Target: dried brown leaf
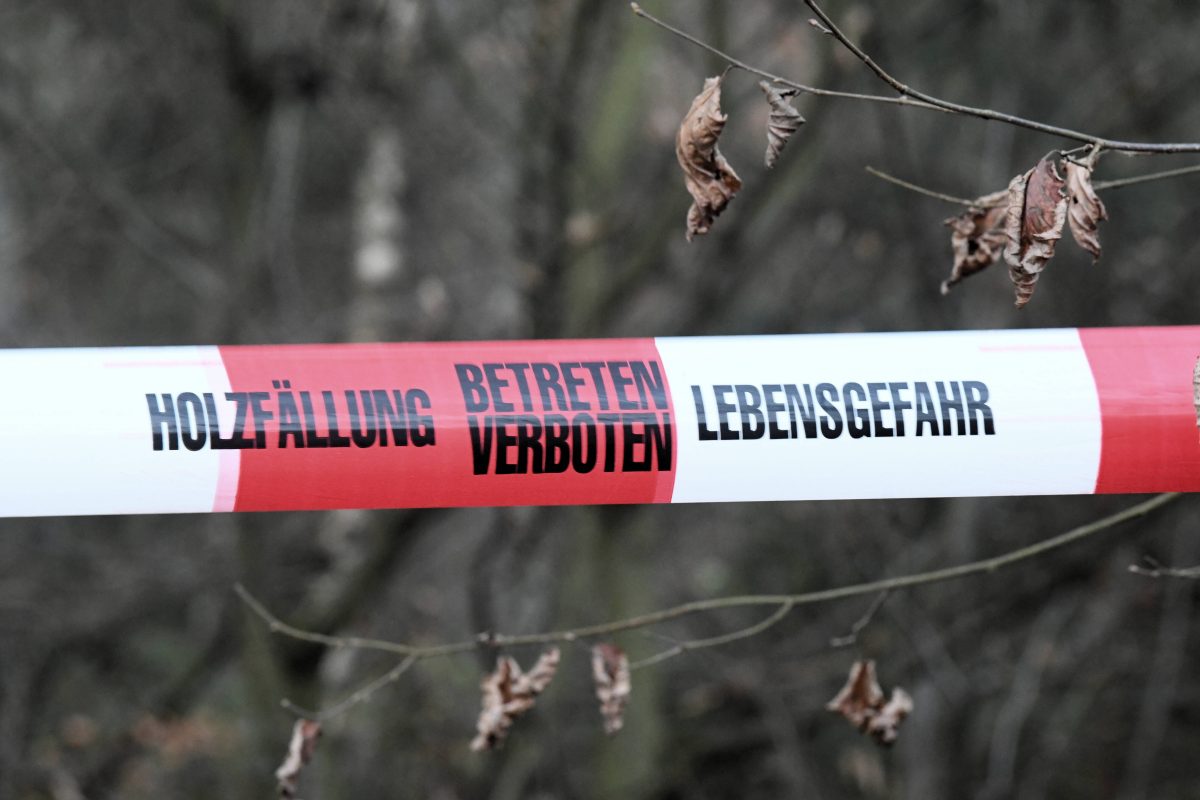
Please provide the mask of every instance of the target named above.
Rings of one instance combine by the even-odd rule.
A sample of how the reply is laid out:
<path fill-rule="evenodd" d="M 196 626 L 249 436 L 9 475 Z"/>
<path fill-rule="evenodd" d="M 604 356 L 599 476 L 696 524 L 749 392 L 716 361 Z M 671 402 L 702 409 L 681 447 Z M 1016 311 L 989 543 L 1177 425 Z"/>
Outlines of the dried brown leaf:
<path fill-rule="evenodd" d="M 687 219 L 687 239 L 707 233 L 714 221 L 742 186 L 741 181 L 717 148 L 717 141 L 727 119 L 720 109 L 720 90 L 722 77 L 706 79 L 703 90 L 694 99 L 680 126 L 676 141 L 676 154 L 685 179 L 685 185 L 693 200 Z"/>
<path fill-rule="evenodd" d="M 1099 260 L 1102 251 L 1098 236 L 1098 224 L 1108 218 L 1107 210 L 1095 191 L 1091 179 L 1092 168 L 1069 161 L 1065 161 L 1066 187 L 1070 202 L 1068 219 L 1073 238 L 1078 245 L 1092 254 L 1094 262 Z"/>
<path fill-rule="evenodd" d="M 311 761 L 321 729 L 320 723 L 306 719 L 298 719 L 294 726 L 286 757 L 275 773 L 277 779 L 279 796 L 290 800 L 296 796 L 298 778 L 304 766 Z"/>
<path fill-rule="evenodd" d="M 1008 187 L 979 197 L 970 202 L 972 206 L 984 209 L 993 209 L 1004 210 L 1008 204 Z"/>
<path fill-rule="evenodd" d="M 798 90 L 793 88 L 779 88 L 764 80 L 759 82 L 759 86 L 766 96 L 770 109 L 767 125 L 767 134 L 768 142 L 764 157 L 765 165 L 768 169 L 773 168 L 783 148 L 791 137 L 806 120 L 789 100 L 798 94 Z"/>
<path fill-rule="evenodd" d="M 997 204 L 1001 197 L 1007 199 L 1007 190 L 977 199 L 975 204 L 959 215 L 945 220 L 944 224 L 951 228 L 951 243 L 954 259 L 951 275 L 941 286 L 941 294 L 947 294 L 953 286 L 970 276 L 985 269 L 1001 256 L 1007 239 L 1004 232 L 1004 224 L 1006 216 L 1004 204 Z"/>
<path fill-rule="evenodd" d="M 1041 271 L 1053 256 L 1056 242 L 1060 239 L 1067 215 L 1068 204 L 1064 181 L 1059 175 L 1052 160 L 1048 157 L 1042 159 L 1032 170 L 1013 178 L 1009 186 L 1009 200 L 1006 214 L 1005 233 L 1008 240 L 1004 252 L 1004 258 L 1009 267 L 1010 276 L 1016 288 L 1016 305 L 1019 309 L 1029 302 Z"/>
<path fill-rule="evenodd" d="M 913 710 L 913 703 L 911 697 L 902 688 L 893 688 L 892 697 L 868 720 L 865 731 L 876 739 L 880 744 L 889 745 L 893 744 L 898 735 L 898 728 L 901 723 Z"/>
<path fill-rule="evenodd" d="M 481 681 L 482 698 L 480 715 L 477 721 L 477 735 L 471 744 L 471 749 L 476 752 L 494 748 L 505 737 L 514 717 L 511 695 L 511 687 L 514 672 L 519 672 L 519 667 L 512 658 L 505 656 L 498 657 L 496 670 Z"/>
<path fill-rule="evenodd" d="M 523 673 L 517 662 L 509 656 L 499 656 L 495 670 L 481 681 L 482 702 L 480 715 L 477 721 L 477 735 L 471 743 L 471 749 L 478 752 L 492 749 L 502 743 L 515 719 L 535 706 L 535 699 L 554 678 L 560 658 L 560 651 L 555 647 L 541 655 L 529 673 Z"/>
<path fill-rule="evenodd" d="M 859 660 L 852 665 L 847 682 L 840 692 L 826 705 L 826 709 L 841 714 L 857 727 L 861 727 L 869 717 L 884 701 L 884 694 L 876 679 L 874 660 Z"/>
<path fill-rule="evenodd" d="M 890 699 L 885 704 L 885 696 L 876 678 L 874 662 L 870 660 L 859 660 L 852 665 L 847 682 L 837 696 L 826 705 L 827 710 L 840 714 L 862 731 L 871 735 L 881 744 L 890 745 L 895 741 L 900 723 L 913 709 L 912 699 L 903 689 L 895 688 Z"/>
<path fill-rule="evenodd" d="M 592 668 L 596 694 L 604 722 L 604 729 L 607 734 L 614 734 L 623 727 L 623 712 L 631 690 L 631 677 L 628 658 L 622 649 L 613 644 L 603 643 L 594 647 L 592 651 Z"/>
<path fill-rule="evenodd" d="M 1009 275 L 1016 289 L 1016 305 L 1019 309 L 1029 302 L 1033 294 L 1035 285 L 1038 279 L 1038 274 L 1025 272 L 1019 265 L 1019 245 L 1021 234 L 1021 221 L 1024 209 L 1024 199 L 1027 181 L 1033 170 L 1013 178 L 1009 186 L 1010 199 L 1006 211 L 1005 231 L 1006 241 L 1004 256 L 1009 268 Z"/>
<path fill-rule="evenodd" d="M 522 690 L 530 692 L 533 697 L 539 694 L 545 689 L 555 676 L 560 659 L 560 651 L 556 648 L 552 648 L 546 652 L 540 655 L 538 660 L 530 671 L 522 676 L 523 681 Z"/>

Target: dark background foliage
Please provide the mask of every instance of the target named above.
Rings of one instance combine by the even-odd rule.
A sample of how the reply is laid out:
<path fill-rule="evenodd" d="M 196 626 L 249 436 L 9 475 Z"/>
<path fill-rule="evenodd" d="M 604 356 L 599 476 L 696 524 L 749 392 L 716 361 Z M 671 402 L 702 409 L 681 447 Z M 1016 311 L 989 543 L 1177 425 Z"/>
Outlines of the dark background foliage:
<path fill-rule="evenodd" d="M 438 1 L 0 0 L 0 347 L 139 345 L 1138 325 L 1196 322 L 1200 217 L 1194 177 L 1108 192 L 1101 264 L 1064 242 L 1027 310 L 1016 313 L 1004 269 L 994 267 L 942 299 L 937 290 L 950 265 L 945 206 L 865 176 L 866 163 L 966 197 L 995 190 L 1061 142 L 1014 128 L 912 109 L 801 97 L 807 124 L 769 175 L 760 167 L 766 109 L 753 78 L 734 72 L 726 81 L 724 151 L 747 185 L 707 238 L 684 243 L 685 195 L 672 152 L 674 128 L 704 79 L 724 66 L 633 16 L 623 0 Z M 10 520 L 0 522 L 0 798 L 269 797 L 291 725 L 279 698 L 327 704 L 391 665 L 378 656 L 272 640 L 231 595 L 238 579 L 287 619 L 315 629 L 425 642 L 591 623 L 697 597 L 733 593 L 802 591 L 961 562 L 1025 544 L 1131 503 L 1130 499 L 1087 497 L 796 503 L 648 508 L 582 508 Z M 1157 515 L 1003 574 L 893 595 L 862 636 L 857 650 L 878 660 L 883 684 L 906 686 L 917 704 L 894 749 L 882 750 L 821 708 L 840 686 L 856 649 L 831 649 L 870 601 L 801 608 L 764 636 L 638 671 L 625 731 L 605 740 L 587 679 L 586 650 L 567 649 L 561 676 L 499 754 L 468 753 L 485 656 L 421 663 L 394 688 L 329 725 L 301 790 L 304 798 L 831 797 L 1196 798 L 1200 719 L 1198 583 L 1132 577 L 1125 568 L 1145 553 L 1176 565 L 1200 562 L 1196 506 L 1187 498 Z M 893 73 L 934 94 L 1124 139 L 1200 139 L 1199 5 L 1161 0 L 830 1 L 830 12 Z M 694 1 L 644 5 L 762 66 L 814 85 L 878 92 L 867 71 L 808 26 L 801 3 Z M 619 639 L 634 656 L 752 622 L 753 612 L 704 615 Z M 1106 156 L 1101 180 L 1188 164 L 1188 159 Z"/>

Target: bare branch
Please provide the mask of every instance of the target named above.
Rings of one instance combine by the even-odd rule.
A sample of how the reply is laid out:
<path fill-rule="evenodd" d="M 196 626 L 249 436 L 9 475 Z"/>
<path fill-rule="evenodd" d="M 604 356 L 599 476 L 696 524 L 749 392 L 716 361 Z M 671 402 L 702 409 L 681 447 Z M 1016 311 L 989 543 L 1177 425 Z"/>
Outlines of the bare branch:
<path fill-rule="evenodd" d="M 815 0 L 803 0 L 817 16 L 820 21 L 840 43 L 869 68 L 875 75 L 902 95 L 946 111 L 1004 123 L 1081 142 L 1088 142 L 1104 149 L 1134 153 L 1179 153 L 1200 152 L 1200 143 L 1148 143 L 1113 140 L 1087 133 L 1052 125 L 997 111 L 969 106 L 944 100 L 917 90 L 901 82 L 885 70 L 841 31 Z"/>
<path fill-rule="evenodd" d="M 757 623 L 748 627 L 722 635 L 703 639 L 683 641 L 664 651 L 635 663 L 630 666 L 631 670 L 647 667 L 688 652 L 721 645 L 756 635 L 766 630 L 784 619 L 795 606 L 792 602 L 784 602 L 773 614 Z"/>
<path fill-rule="evenodd" d="M 323 722 L 342 714 L 354 706 L 367 700 L 381 689 L 394 683 L 419 660 L 417 655 L 409 655 L 387 672 L 368 683 L 334 705 L 315 711 L 304 708 L 285 698 L 281 702 L 282 706 L 299 717 L 318 722 Z"/>
<path fill-rule="evenodd" d="M 454 654 L 472 651 L 478 646 L 478 641 L 463 642 L 447 645 L 428 647 L 420 647 L 383 640 L 358 637 L 340 637 L 304 630 L 288 624 L 276 617 L 255 597 L 243 585 L 239 583 L 234 585 L 234 590 L 245 605 L 267 623 L 269 630 L 273 633 L 279 633 L 290 638 L 336 648 L 348 648 L 381 651 L 405 656 L 412 655 L 423 658 Z"/>
<path fill-rule="evenodd" d="M 883 591 L 876 597 L 866 611 L 852 626 L 848 635 L 834 638 L 830 642 L 830 646 L 836 648 L 845 647 L 857 643 L 858 637 L 862 630 L 866 628 L 881 608 L 889 595 L 889 591 Z"/>
<path fill-rule="evenodd" d="M 1136 574 L 1154 578 L 1169 577 L 1189 579 L 1200 579 L 1200 566 L 1185 568 L 1165 567 L 1152 558 L 1147 556 L 1142 558 L 1146 565 L 1144 566 L 1134 564 L 1129 566 L 1129 571 Z"/>
<path fill-rule="evenodd" d="M 1157 757 L 1170 736 L 1171 722 L 1181 691 L 1190 687 L 1193 671 L 1189 666 L 1188 647 L 1192 613 L 1192 587 L 1178 582 L 1171 582 L 1162 588 L 1159 619 L 1156 625 L 1156 642 L 1152 652 L 1143 652 L 1145 681 L 1138 713 L 1130 728 L 1130 740 L 1118 797 L 1140 798 L 1162 794 L 1149 789 L 1156 776 L 1155 766 L 1162 763 Z M 1190 560 L 1196 553 L 1196 546 L 1190 537 L 1178 537 L 1175 542 L 1173 557 Z"/>
<path fill-rule="evenodd" d="M 1093 183 L 1093 187 L 1096 191 L 1121 188 L 1143 183 L 1200 173 L 1200 165 L 1192 165 L 1192 166 L 1141 175 L 1128 178 L 1097 182 Z"/>
<path fill-rule="evenodd" d="M 975 201 L 935 191 L 898 178 L 868 165 L 865 169 L 867 173 L 888 182 L 917 193 L 939 200 L 971 207 L 978 207 Z"/>

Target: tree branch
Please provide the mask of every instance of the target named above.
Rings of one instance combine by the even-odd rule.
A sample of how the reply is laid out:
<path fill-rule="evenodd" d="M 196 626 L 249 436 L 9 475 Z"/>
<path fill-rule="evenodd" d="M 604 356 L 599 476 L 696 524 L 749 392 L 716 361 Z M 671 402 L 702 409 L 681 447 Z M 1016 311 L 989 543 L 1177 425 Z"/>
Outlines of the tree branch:
<path fill-rule="evenodd" d="M 1149 143 L 1114 140 L 997 111 L 969 106 L 944 100 L 917 90 L 901 82 L 885 70 L 842 32 L 815 0 L 804 0 L 805 4 L 814 12 L 832 36 L 860 60 L 878 77 L 902 95 L 946 111 L 1004 123 L 1082 142 L 1087 142 L 1104 149 L 1132 153 L 1183 153 L 1200 152 L 1200 143 Z"/>
<path fill-rule="evenodd" d="M 800 84 L 748 64 L 649 14 L 636 3 L 630 3 L 634 14 L 655 24 L 674 35 L 723 59 L 730 65 L 782 85 L 788 86 L 808 94 L 916 107 L 1000 122 L 1119 152 L 1168 154 L 1200 152 L 1200 143 L 1152 143 L 1115 140 L 988 109 L 974 107 L 948 101 L 919 91 L 901 82 L 885 70 L 845 35 L 814 0 L 803 0 L 819 18 L 817 29 L 835 38 L 883 81 L 899 93 L 900 97 L 892 97 L 835 91 Z"/>
<path fill-rule="evenodd" d="M 970 207 L 990 207 L 1004 204 L 1004 200 L 994 203 L 980 202 L 984 198 L 968 199 L 944 193 L 915 184 L 868 165 L 865 168 L 866 172 L 880 179 L 922 195 L 947 202 Z M 1098 191 L 1119 189 L 1139 184 L 1200 173 L 1200 164 L 1187 167 L 1162 171 L 1128 178 L 1093 182 L 1093 188 Z"/>
<path fill-rule="evenodd" d="M 1122 179 L 1095 182 L 1092 187 L 1097 191 L 1122 188 L 1143 183 L 1200 173 L 1200 165 L 1192 165 L 1192 166 L 1158 172 Z"/>
<path fill-rule="evenodd" d="M 1142 558 L 1146 565 L 1129 565 L 1129 572 L 1153 578 L 1168 577 L 1191 579 L 1200 579 L 1200 566 L 1186 568 L 1166 567 L 1160 564 L 1154 559 L 1147 557 Z"/>
<path fill-rule="evenodd" d="M 951 203 L 972 207 L 979 206 L 976 201 L 947 194 L 926 188 L 891 175 L 869 165 L 864 168 L 866 172 L 885 181 L 925 196 Z"/>
<path fill-rule="evenodd" d="M 906 97 L 894 97 L 845 92 L 814 87 L 796 82 L 752 66 L 685 32 L 661 20 L 642 9 L 637 2 L 630 4 L 634 14 L 660 27 L 676 36 L 713 54 L 726 61 L 729 65 L 781 85 L 793 88 L 805 93 L 821 96 L 860 100 L 890 104 L 921 107 L 931 110 L 953 113 L 924 102 L 916 101 Z"/>
<path fill-rule="evenodd" d="M 684 641 L 679 642 L 669 649 L 630 665 L 631 671 L 654 665 L 673 657 L 692 651 L 721 645 L 756 635 L 766 630 L 784 619 L 796 605 L 789 601 L 781 604 L 779 608 L 768 617 L 753 625 L 725 634 L 708 638 Z"/>
<path fill-rule="evenodd" d="M 424 646 L 360 637 L 340 637 L 310 632 L 289 625 L 276 617 L 241 585 L 234 586 L 237 594 L 250 609 L 267 623 L 271 631 L 293 638 L 328 646 L 375 650 L 422 659 L 470 652 L 481 646 L 495 648 L 573 642 L 580 639 L 600 637 L 659 624 L 694 614 L 719 609 L 756 606 L 781 606 L 775 614 L 751 628 L 692 644 L 691 648 L 715 645 L 752 635 L 775 623 L 795 607 L 932 584 L 995 571 L 1042 555 L 1150 513 L 1178 499 L 1181 493 L 1164 493 L 1119 512 L 1042 541 L 997 556 L 947 568 L 805 593 L 765 595 L 745 595 L 698 600 L 619 620 L 571 629 L 523 635 L 482 634 L 471 640 Z"/>
<path fill-rule="evenodd" d="M 871 604 L 861 617 L 855 621 L 847 635 L 836 637 L 830 640 L 830 646 L 836 648 L 849 646 L 857 643 L 859 634 L 867 627 L 883 605 L 889 595 L 889 591 L 883 591 L 873 600 Z"/>
<path fill-rule="evenodd" d="M 368 699 L 381 689 L 395 682 L 417 662 L 419 656 L 409 655 L 387 672 L 355 691 L 338 703 L 320 710 L 308 710 L 285 698 L 280 702 L 284 708 L 300 717 L 319 722 L 324 722 L 345 712 Z"/>

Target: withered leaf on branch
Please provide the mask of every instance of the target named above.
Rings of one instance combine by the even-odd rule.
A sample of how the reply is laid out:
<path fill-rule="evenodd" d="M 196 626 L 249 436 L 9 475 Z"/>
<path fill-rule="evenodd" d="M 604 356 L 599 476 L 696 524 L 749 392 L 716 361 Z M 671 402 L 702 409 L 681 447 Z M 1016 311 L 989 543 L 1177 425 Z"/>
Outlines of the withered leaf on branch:
<path fill-rule="evenodd" d="M 892 696 L 867 723 L 866 732 L 871 735 L 880 743 L 886 745 L 892 745 L 898 736 L 898 728 L 900 724 L 913 710 L 913 702 L 910 696 L 902 688 L 893 688 Z"/>
<path fill-rule="evenodd" d="M 900 723 L 913 709 L 912 699 L 903 689 L 895 688 L 890 699 L 885 702 L 885 696 L 876 678 L 874 661 L 868 660 L 858 660 L 852 665 L 846 684 L 826 706 L 827 710 L 840 714 L 863 732 L 872 736 L 881 744 L 890 745 L 895 741 Z"/>
<path fill-rule="evenodd" d="M 1094 262 L 1099 260 L 1102 251 L 1098 238 L 1098 224 L 1108 218 L 1107 210 L 1094 189 L 1091 178 L 1092 168 L 1066 160 L 1065 165 L 1067 190 L 1069 198 L 1069 225 L 1074 239 L 1078 245 L 1092 254 Z"/>
<path fill-rule="evenodd" d="M 298 719 L 295 724 L 285 759 L 275 773 L 277 779 L 279 796 L 289 800 L 296 797 L 298 779 L 301 771 L 312 759 L 321 728 L 320 723 L 306 719 Z"/>
<path fill-rule="evenodd" d="M 718 76 L 706 80 L 703 90 L 696 96 L 679 129 L 676 141 L 676 155 L 684 175 L 686 188 L 694 200 L 687 217 L 687 239 L 707 233 L 715 220 L 742 186 L 741 181 L 717 148 L 717 141 L 727 119 L 720 109 L 720 91 L 722 78 Z"/>
<path fill-rule="evenodd" d="M 783 148 L 791 137 L 806 120 L 792 104 L 790 99 L 798 94 L 798 90 L 794 88 L 777 88 L 765 80 L 759 82 L 759 86 L 766 96 L 770 109 L 767 125 L 768 142 L 764 159 L 766 168 L 773 168 Z"/>
<path fill-rule="evenodd" d="M 884 694 L 876 679 L 874 660 L 859 660 L 852 665 L 847 682 L 837 695 L 826 706 L 827 710 L 840 713 L 857 727 L 861 727 L 864 723 L 884 701 Z"/>
<path fill-rule="evenodd" d="M 607 734 L 614 734 L 623 727 L 623 712 L 631 690 L 631 678 L 628 657 L 620 647 L 605 642 L 594 647 L 592 651 L 592 668 L 596 694 L 604 722 L 604 729 Z"/>
<path fill-rule="evenodd" d="M 471 749 L 478 752 L 492 749 L 503 741 L 516 718 L 533 708 L 536 696 L 542 692 L 554 677 L 560 658 L 560 651 L 555 647 L 541 655 L 529 673 L 523 673 L 517 662 L 511 657 L 501 655 L 497 660 L 496 670 L 481 681 L 482 707 L 477 723 L 477 735 L 471 743 Z"/>
<path fill-rule="evenodd" d="M 1053 160 L 1047 157 L 1042 159 L 1032 170 L 1013 178 L 1009 186 L 1009 202 L 1006 214 L 1005 234 L 1008 240 L 1004 252 L 1004 258 L 1009 267 L 1010 276 L 1016 288 L 1016 305 L 1019 309 L 1029 302 L 1040 273 L 1054 254 L 1055 244 L 1061 237 L 1067 214 L 1068 202 L 1063 178 L 1059 176 Z"/>
<path fill-rule="evenodd" d="M 941 294 L 948 294 L 951 288 L 966 278 L 988 267 L 1001 256 L 1007 239 L 1004 232 L 1006 212 L 1007 189 L 977 199 L 972 206 L 957 216 L 945 220 L 944 224 L 951 228 L 951 243 L 954 259 L 951 275 L 941 286 Z"/>

